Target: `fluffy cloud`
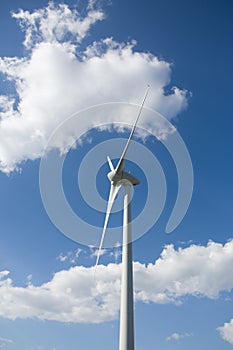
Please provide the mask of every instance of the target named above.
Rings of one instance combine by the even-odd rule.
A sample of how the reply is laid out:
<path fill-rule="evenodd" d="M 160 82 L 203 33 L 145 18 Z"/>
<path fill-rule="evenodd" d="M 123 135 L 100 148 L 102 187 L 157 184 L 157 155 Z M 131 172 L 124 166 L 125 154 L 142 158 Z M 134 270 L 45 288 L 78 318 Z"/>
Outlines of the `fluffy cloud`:
<path fill-rule="evenodd" d="M 94 275 L 94 267 L 89 268 L 81 266 L 72 267 L 68 270 L 63 270 L 56 273 L 50 281 L 36 287 L 31 283 L 25 287 L 17 287 L 9 277 L 9 271 L 0 272 L 0 316 L 12 319 L 35 317 L 46 320 L 55 320 L 63 322 L 84 322 L 97 323 L 115 319 L 118 317 L 120 293 L 121 264 L 109 264 L 106 266 L 100 265 Z M 185 295 L 202 296 L 216 299 L 222 291 L 230 291 L 233 287 L 233 280 L 231 269 L 233 262 L 233 239 L 224 245 L 210 241 L 207 246 L 199 246 L 195 245 L 182 249 L 175 250 L 170 244 L 164 248 L 158 260 L 146 266 L 138 262 L 134 262 L 134 278 L 135 300 L 138 301 L 160 303 L 180 303 Z M 218 329 L 229 342 L 232 338 L 233 321 Z"/>
<path fill-rule="evenodd" d="M 233 344 L 233 319 L 231 319 L 231 320 L 228 324 L 227 322 L 222 326 L 217 328 L 218 332 L 219 331 L 222 338 L 223 339 L 228 342 L 232 344 Z"/>
<path fill-rule="evenodd" d="M 95 278 L 93 269 L 87 268 L 81 266 L 71 267 L 68 271 L 64 270 L 56 273 L 50 281 L 37 287 L 31 284 L 26 287 L 14 287 L 11 278 L 6 278 L 0 282 L 0 293 L 1 297 L 0 306 L 0 315 L 11 319 L 22 318 L 36 317 L 40 319 L 55 320 L 65 322 L 101 322 L 113 319 L 117 317 L 120 291 L 120 266 L 111 264 L 107 266 L 99 266 L 98 271 L 98 279 Z M 93 314 L 97 316 L 93 320 Z"/>
<path fill-rule="evenodd" d="M 64 41 L 67 34 L 70 36 L 69 41 L 73 41 L 76 43 L 80 43 L 87 34 L 92 24 L 96 23 L 96 21 L 104 19 L 104 14 L 100 9 L 95 11 L 89 1 L 87 14 L 82 18 L 77 10 L 72 10 L 65 4 L 60 4 L 56 7 L 53 2 L 50 2 L 47 7 L 30 13 L 26 11 L 21 10 L 17 13 L 13 13 L 12 16 L 20 21 L 21 28 L 25 31 L 25 36 L 24 45 L 27 49 L 31 49 L 39 42 L 60 42 Z"/>
<path fill-rule="evenodd" d="M 230 291 L 233 286 L 233 277 L 231 272 L 231 268 L 233 261 L 233 239 L 224 245 L 211 241 L 205 246 L 192 245 L 188 248 L 175 250 L 173 245 L 168 245 L 163 251 L 160 258 L 154 264 L 150 264 L 146 267 L 138 263 L 134 265 L 135 274 L 138 281 L 137 287 L 140 291 L 138 291 L 141 300 L 159 302 L 179 302 L 183 296 L 188 295 L 201 296 L 205 296 L 209 298 L 218 298 L 220 291 Z M 138 274 L 141 278 L 137 278 Z"/>
<path fill-rule="evenodd" d="M 147 105 L 162 113 L 168 119 L 175 117 L 187 106 L 187 92 L 176 87 L 172 87 L 169 94 L 163 90 L 170 83 L 171 75 L 171 65 L 149 53 L 135 52 L 135 43 L 118 43 L 110 38 L 104 39 L 83 48 L 83 39 L 89 34 L 91 26 L 104 18 L 103 11 L 93 8 L 90 3 L 84 16 L 80 15 L 77 10 L 72 10 L 66 5 L 57 5 L 50 3 L 47 7 L 30 13 L 23 10 L 13 14 L 14 18 L 18 20 L 22 29 L 25 33 L 24 45 L 27 49 L 26 57 L 0 57 L 0 72 L 3 78 L 11 83 L 16 93 L 10 95 L 4 94 L 0 95 L 0 170 L 6 172 L 16 169 L 21 162 L 41 157 L 44 148 L 50 135 L 56 127 L 73 113 L 96 104 L 118 101 L 140 104 L 147 83 L 151 85 L 150 95 L 147 101 Z M 84 131 L 88 131 L 91 127 L 95 127 L 90 119 L 85 119 L 80 126 Z M 145 118 L 142 126 L 147 127 L 152 131 L 155 127 L 155 120 Z M 55 147 L 62 147 L 59 143 Z"/>

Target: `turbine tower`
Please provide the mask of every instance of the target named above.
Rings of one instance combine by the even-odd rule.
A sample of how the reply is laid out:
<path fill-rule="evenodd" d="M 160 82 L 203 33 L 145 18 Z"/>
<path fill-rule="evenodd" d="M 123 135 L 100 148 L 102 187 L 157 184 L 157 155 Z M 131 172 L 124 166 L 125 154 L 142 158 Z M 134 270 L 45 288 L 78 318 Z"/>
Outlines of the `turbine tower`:
<path fill-rule="evenodd" d="M 108 163 L 111 171 L 107 175 L 111 183 L 109 196 L 106 213 L 102 235 L 96 261 L 96 268 L 98 264 L 110 214 L 113 203 L 121 186 L 123 186 L 125 191 L 124 196 L 123 228 L 122 251 L 122 269 L 121 292 L 120 317 L 119 349 L 120 350 L 134 350 L 134 316 L 133 287 L 132 255 L 132 234 L 131 211 L 131 187 L 138 185 L 140 181 L 124 170 L 124 160 L 131 140 L 148 94 L 149 86 L 148 86 L 137 116 L 122 154 L 118 163 L 115 169 L 114 168 L 110 158 L 107 156 Z"/>

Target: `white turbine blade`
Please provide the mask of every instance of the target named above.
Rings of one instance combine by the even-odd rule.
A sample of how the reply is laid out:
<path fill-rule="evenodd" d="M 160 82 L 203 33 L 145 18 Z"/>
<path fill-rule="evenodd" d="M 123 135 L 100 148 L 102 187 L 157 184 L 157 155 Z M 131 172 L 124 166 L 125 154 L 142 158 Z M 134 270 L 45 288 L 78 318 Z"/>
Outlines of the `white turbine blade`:
<path fill-rule="evenodd" d="M 124 169 L 123 168 L 124 159 L 128 148 L 133 135 L 136 128 L 137 123 L 141 114 L 145 101 L 147 97 L 150 86 L 148 84 L 146 92 L 139 110 L 138 114 L 131 131 L 130 135 L 128 139 L 125 147 L 119 161 L 115 170 L 116 174 L 117 173 Z"/>
<path fill-rule="evenodd" d="M 107 158 L 109 165 L 111 171 L 114 171 L 114 168 L 111 160 L 109 156 L 107 156 Z"/>
<path fill-rule="evenodd" d="M 109 196 L 106 213 L 103 230 L 99 248 L 98 250 L 96 262 L 95 268 L 97 267 L 99 260 L 104 239 L 110 214 L 115 198 L 121 186 L 119 185 L 117 185 L 111 184 Z"/>

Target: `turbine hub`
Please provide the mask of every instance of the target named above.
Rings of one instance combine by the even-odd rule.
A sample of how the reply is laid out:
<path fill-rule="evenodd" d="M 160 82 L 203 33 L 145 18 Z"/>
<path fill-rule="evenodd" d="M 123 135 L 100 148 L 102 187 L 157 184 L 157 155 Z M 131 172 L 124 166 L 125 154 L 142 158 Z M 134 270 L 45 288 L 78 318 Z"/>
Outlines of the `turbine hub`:
<path fill-rule="evenodd" d="M 110 181 L 116 184 L 119 182 L 123 180 L 127 180 L 129 182 L 134 186 L 135 186 L 141 183 L 140 182 L 137 178 L 130 174 L 124 171 L 120 171 L 119 173 L 114 172 L 116 171 L 112 171 L 107 174 L 107 175 Z"/>
<path fill-rule="evenodd" d="M 107 174 L 108 179 L 111 181 L 115 181 L 113 180 L 114 178 L 114 177 L 116 174 L 114 170 L 113 170 Z"/>

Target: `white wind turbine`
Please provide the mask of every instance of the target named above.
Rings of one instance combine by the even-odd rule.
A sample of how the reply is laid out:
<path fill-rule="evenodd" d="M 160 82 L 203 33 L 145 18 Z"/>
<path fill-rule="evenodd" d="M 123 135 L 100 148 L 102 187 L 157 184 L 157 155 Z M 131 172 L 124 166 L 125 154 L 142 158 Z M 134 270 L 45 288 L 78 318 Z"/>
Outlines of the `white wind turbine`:
<path fill-rule="evenodd" d="M 96 268 L 98 264 L 110 214 L 113 203 L 121 186 L 124 186 L 125 191 L 124 198 L 123 229 L 122 252 L 122 271 L 121 294 L 120 317 L 119 350 L 134 350 L 134 326 L 133 284 L 132 261 L 132 235 L 131 212 L 131 186 L 139 185 L 140 181 L 130 174 L 124 171 L 124 161 L 128 148 L 136 127 L 137 123 L 142 111 L 150 87 L 148 86 L 143 100 L 125 147 L 115 170 L 109 156 L 107 158 L 111 171 L 107 175 L 111 183 L 111 184 L 104 225 L 96 262 Z"/>

